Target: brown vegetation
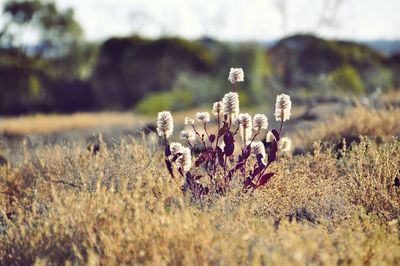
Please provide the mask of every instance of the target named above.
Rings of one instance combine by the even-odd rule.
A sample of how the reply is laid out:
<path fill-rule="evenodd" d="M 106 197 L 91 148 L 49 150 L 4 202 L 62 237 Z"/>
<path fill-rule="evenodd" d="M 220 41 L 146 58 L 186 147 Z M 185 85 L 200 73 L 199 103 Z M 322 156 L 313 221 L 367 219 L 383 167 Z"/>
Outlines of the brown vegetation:
<path fill-rule="evenodd" d="M 132 140 L 126 140 L 111 147 L 103 146 L 96 155 L 75 144 L 45 147 L 27 153 L 23 161 L 13 168 L 9 166 L 0 167 L 0 261 L 2 265 L 56 264 L 103 265 L 136 264 L 163 265 L 198 265 L 269 264 L 283 265 L 294 264 L 373 264 L 399 265 L 400 261 L 399 217 L 400 213 L 400 188 L 393 182 L 400 173 L 400 139 L 392 138 L 380 146 L 367 138 L 349 150 L 342 151 L 340 160 L 330 149 L 326 150 L 316 145 L 312 154 L 291 158 L 282 158 L 275 163 L 276 174 L 263 190 L 256 191 L 252 194 L 240 195 L 240 186 L 234 186 L 227 196 L 210 196 L 199 202 L 181 192 L 180 187 L 183 181 L 179 179 L 171 180 L 163 166 L 161 153 L 153 153 L 154 149 Z"/>
<path fill-rule="evenodd" d="M 400 110 L 397 108 L 390 108 L 386 110 L 383 109 L 375 110 L 364 107 L 358 107 L 349 110 L 342 116 L 332 116 L 329 120 L 322 123 L 307 131 L 298 132 L 294 139 L 295 145 L 301 147 L 310 148 L 315 140 L 327 141 L 333 143 L 338 143 L 344 138 L 358 138 L 359 135 L 365 136 L 378 137 L 382 139 L 391 137 L 392 136 L 400 136 Z"/>

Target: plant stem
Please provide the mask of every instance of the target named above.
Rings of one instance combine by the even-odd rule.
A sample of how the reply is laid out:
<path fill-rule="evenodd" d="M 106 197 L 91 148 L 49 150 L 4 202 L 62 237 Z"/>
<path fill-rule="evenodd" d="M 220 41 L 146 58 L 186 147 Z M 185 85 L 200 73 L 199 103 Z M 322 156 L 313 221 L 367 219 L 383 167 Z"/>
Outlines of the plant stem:
<path fill-rule="evenodd" d="M 204 145 L 205 149 L 207 149 L 207 147 L 203 137 L 199 134 L 194 125 L 192 125 L 192 127 L 195 132 L 198 136 L 200 140 L 201 140 Z"/>

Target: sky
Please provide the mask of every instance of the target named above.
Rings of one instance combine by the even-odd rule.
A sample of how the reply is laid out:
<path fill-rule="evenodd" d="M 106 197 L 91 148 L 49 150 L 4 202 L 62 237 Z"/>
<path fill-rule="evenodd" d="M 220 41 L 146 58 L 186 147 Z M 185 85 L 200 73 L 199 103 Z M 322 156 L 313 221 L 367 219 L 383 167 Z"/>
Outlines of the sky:
<path fill-rule="evenodd" d="M 357 40 L 400 39 L 400 0 L 102 0 L 101 0 L 56 0 L 58 7 L 63 8 L 73 7 L 76 17 L 81 24 L 88 40 L 103 40 L 112 36 L 122 36 L 137 33 L 153 38 L 163 35 L 176 35 L 192 39 L 198 38 L 206 35 L 222 40 L 237 41 L 265 41 L 277 39 L 295 33 L 313 33 L 322 37 Z M 6 0 L 0 0 L 1 5 Z"/>

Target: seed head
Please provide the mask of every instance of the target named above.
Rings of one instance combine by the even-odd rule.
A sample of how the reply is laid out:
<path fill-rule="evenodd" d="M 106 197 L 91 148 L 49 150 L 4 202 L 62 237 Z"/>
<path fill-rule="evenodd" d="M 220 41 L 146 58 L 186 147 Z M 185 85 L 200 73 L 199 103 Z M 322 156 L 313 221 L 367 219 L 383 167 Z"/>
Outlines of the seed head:
<path fill-rule="evenodd" d="M 281 138 L 279 142 L 279 146 L 280 150 L 281 150 L 286 153 L 290 152 L 291 148 L 291 139 L 287 138 L 288 137 L 285 137 Z"/>
<path fill-rule="evenodd" d="M 217 116 L 218 115 L 223 111 L 223 105 L 222 101 L 217 101 L 219 102 L 215 102 L 213 105 L 213 107 L 212 111 L 213 115 Z"/>
<path fill-rule="evenodd" d="M 230 68 L 230 70 L 228 80 L 233 84 L 237 83 L 238 82 L 243 82 L 244 80 L 244 73 L 242 68 Z"/>
<path fill-rule="evenodd" d="M 190 140 L 194 139 L 195 136 L 193 132 L 189 130 L 182 130 L 180 133 L 180 137 L 181 139 Z"/>
<path fill-rule="evenodd" d="M 177 155 L 175 154 L 181 153 L 181 151 L 183 147 L 181 143 L 175 142 L 171 142 L 170 146 L 171 154 L 173 155 Z"/>
<path fill-rule="evenodd" d="M 194 119 L 187 117 L 185 117 L 184 124 L 187 125 L 193 125 L 194 123 Z"/>
<path fill-rule="evenodd" d="M 159 136 L 167 138 L 171 136 L 173 132 L 173 118 L 170 112 L 168 111 L 158 112 L 157 131 Z"/>
<path fill-rule="evenodd" d="M 278 95 L 276 99 L 275 112 L 276 121 L 281 121 L 283 122 L 290 119 L 291 113 L 291 103 L 290 96 L 289 96 L 285 94 L 280 94 L 282 95 Z"/>
<path fill-rule="evenodd" d="M 184 172 L 186 172 L 190 170 L 192 163 L 191 156 L 191 152 L 189 148 L 187 147 L 183 147 L 181 150 L 182 155 L 179 156 L 176 161 L 177 166 L 183 169 Z"/>
<path fill-rule="evenodd" d="M 257 131 L 263 129 L 267 129 L 268 125 L 268 121 L 267 117 L 263 114 L 258 114 L 254 115 L 253 123 L 254 129 L 255 130 Z"/>
<path fill-rule="evenodd" d="M 251 128 L 252 126 L 252 121 L 251 116 L 247 113 L 243 113 L 239 114 L 239 115 L 238 119 L 243 128 Z"/>
<path fill-rule="evenodd" d="M 262 154 L 263 158 L 266 158 L 265 148 L 262 142 L 258 141 L 254 141 L 256 142 L 252 142 L 251 147 L 251 153 L 255 155 L 260 154 Z"/>
<path fill-rule="evenodd" d="M 198 122 L 206 123 L 210 121 L 210 116 L 208 112 L 197 112 L 196 115 L 196 120 L 200 121 Z"/>
<path fill-rule="evenodd" d="M 239 114 L 239 97 L 237 93 L 235 92 L 230 92 L 226 94 L 225 94 L 222 100 L 223 110 L 224 114 L 230 115 L 231 116 L 235 116 Z"/>

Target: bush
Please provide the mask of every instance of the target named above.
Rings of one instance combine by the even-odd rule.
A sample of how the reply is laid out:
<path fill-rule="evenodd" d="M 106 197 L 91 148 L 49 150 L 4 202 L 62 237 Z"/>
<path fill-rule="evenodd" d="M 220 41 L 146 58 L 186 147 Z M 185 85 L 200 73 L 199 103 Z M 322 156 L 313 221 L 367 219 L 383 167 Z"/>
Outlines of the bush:
<path fill-rule="evenodd" d="M 331 73 L 330 77 L 332 84 L 336 90 L 338 90 L 347 93 L 358 95 L 362 94 L 364 91 L 364 85 L 362 80 L 357 70 L 353 67 L 349 65 L 344 65 L 346 66 L 341 67 L 333 72 Z"/>
<path fill-rule="evenodd" d="M 142 114 L 153 115 L 160 111 L 166 109 L 176 111 L 184 109 L 187 109 L 191 107 L 193 102 L 193 95 L 188 91 L 179 90 L 175 90 L 170 92 L 155 93 L 151 94 L 138 103 L 134 109 L 135 112 Z"/>

